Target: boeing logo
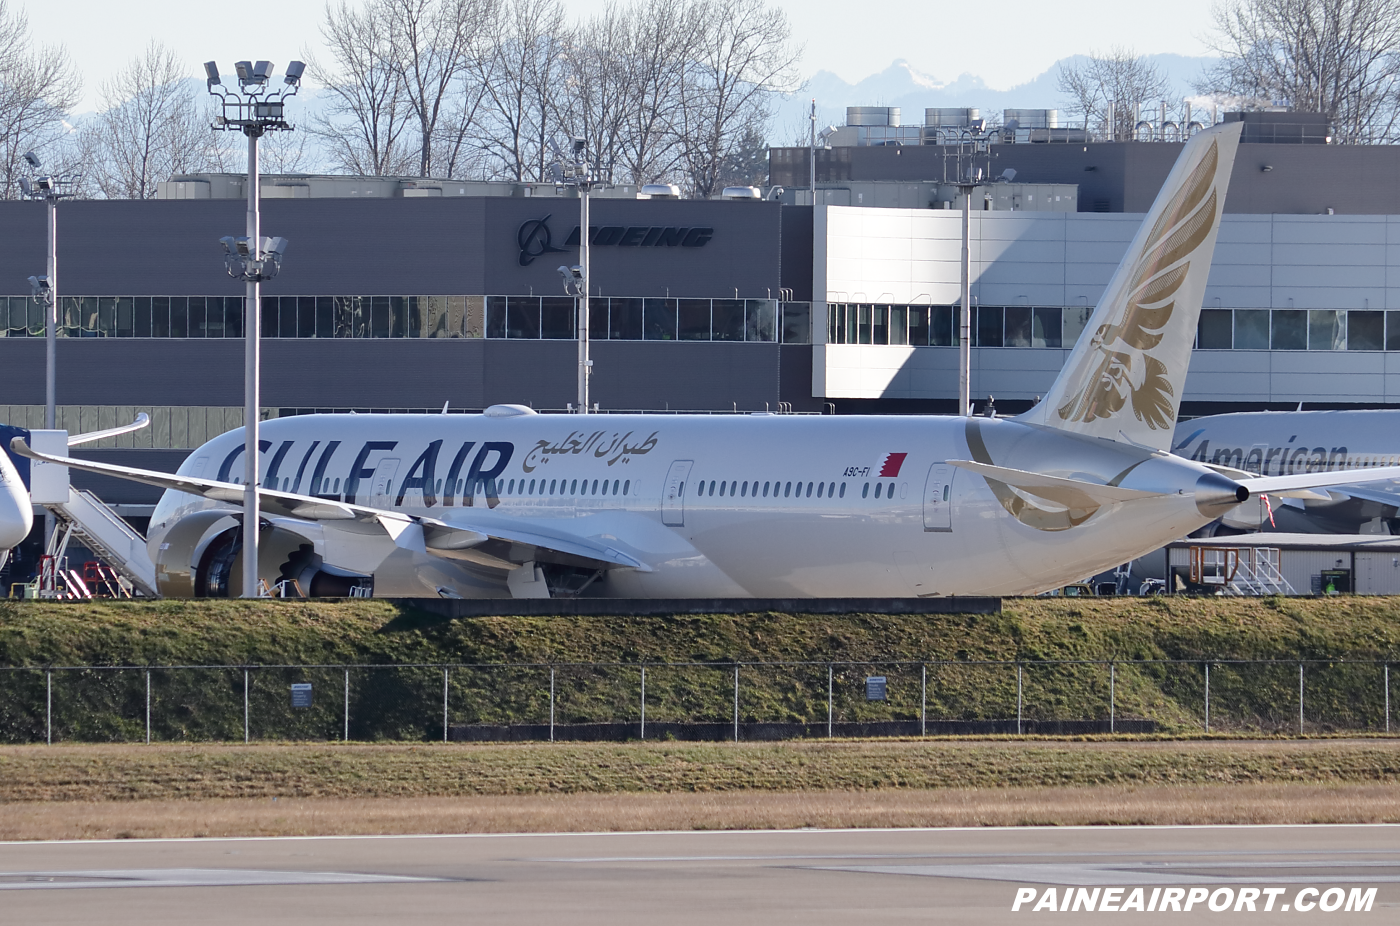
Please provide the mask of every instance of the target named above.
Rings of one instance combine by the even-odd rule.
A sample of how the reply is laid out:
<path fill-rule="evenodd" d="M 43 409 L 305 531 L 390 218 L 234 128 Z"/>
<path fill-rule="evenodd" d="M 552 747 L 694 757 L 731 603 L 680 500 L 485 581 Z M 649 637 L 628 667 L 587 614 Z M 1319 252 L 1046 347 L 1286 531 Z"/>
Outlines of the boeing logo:
<path fill-rule="evenodd" d="M 528 220 L 519 227 L 517 234 L 517 242 L 520 249 L 519 262 L 521 266 L 528 266 L 535 258 L 551 252 L 561 252 L 565 249 L 552 246 L 552 238 L 547 222 L 551 216 L 547 215 L 540 219 Z"/>
<path fill-rule="evenodd" d="M 705 246 L 714 236 L 714 227 L 638 226 L 590 226 L 590 246 L 643 247 L 676 247 L 697 248 Z M 547 223 L 551 216 L 525 221 L 517 230 L 517 242 L 520 249 L 519 264 L 526 267 L 542 254 L 564 250 L 552 245 L 552 236 Z M 581 238 L 580 227 L 576 225 L 565 242 L 565 247 L 578 247 Z"/>

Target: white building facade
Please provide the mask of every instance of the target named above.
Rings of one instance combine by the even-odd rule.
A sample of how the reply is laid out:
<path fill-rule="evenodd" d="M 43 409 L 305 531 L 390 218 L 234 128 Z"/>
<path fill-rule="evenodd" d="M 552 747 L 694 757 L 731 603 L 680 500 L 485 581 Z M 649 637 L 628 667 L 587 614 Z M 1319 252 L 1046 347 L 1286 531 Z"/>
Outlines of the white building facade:
<path fill-rule="evenodd" d="M 1184 402 L 1400 404 L 1400 215 L 1258 215 L 1226 214 L 1222 222 Z M 813 290 L 813 395 L 830 399 L 955 399 L 957 394 L 957 306 L 960 292 L 961 212 L 952 210 L 869 208 L 818 205 L 814 215 Z M 1141 214 L 1064 212 L 973 211 L 971 235 L 973 330 L 971 385 L 973 397 L 1032 401 L 1048 389 L 1141 222 Z"/>

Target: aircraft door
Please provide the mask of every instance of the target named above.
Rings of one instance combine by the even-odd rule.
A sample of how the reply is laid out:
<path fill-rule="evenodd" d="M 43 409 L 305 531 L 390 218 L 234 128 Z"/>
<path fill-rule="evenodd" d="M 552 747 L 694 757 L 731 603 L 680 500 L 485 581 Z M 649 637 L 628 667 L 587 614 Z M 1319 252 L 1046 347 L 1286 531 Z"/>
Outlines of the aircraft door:
<path fill-rule="evenodd" d="M 387 507 L 392 506 L 394 499 L 392 495 L 393 481 L 400 460 L 396 458 L 384 458 L 377 464 L 371 483 L 371 498 L 369 504 L 375 507 Z"/>
<path fill-rule="evenodd" d="M 684 526 L 684 495 L 689 474 L 693 466 L 693 461 L 681 460 L 671 463 L 663 488 L 661 505 L 662 515 L 662 523 L 669 526 Z"/>
<path fill-rule="evenodd" d="M 929 472 L 924 493 L 923 512 L 924 531 L 929 532 L 948 532 L 952 530 L 951 519 L 952 482 L 956 468 L 943 463 L 937 463 L 932 466 Z"/>

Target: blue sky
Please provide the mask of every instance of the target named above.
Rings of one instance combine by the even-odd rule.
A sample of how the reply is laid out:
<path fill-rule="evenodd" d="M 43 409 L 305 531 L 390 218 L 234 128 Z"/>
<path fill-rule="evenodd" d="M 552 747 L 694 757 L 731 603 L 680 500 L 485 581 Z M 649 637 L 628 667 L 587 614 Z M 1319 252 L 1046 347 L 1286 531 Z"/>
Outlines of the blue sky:
<path fill-rule="evenodd" d="M 1180 0 L 1161 6 L 1110 0 L 999 0 L 981 3 L 921 2 L 898 0 L 778 0 L 789 13 L 795 38 L 806 46 L 800 69 L 805 77 L 824 69 L 852 82 L 884 69 L 896 58 L 906 59 L 921 71 L 945 82 L 967 72 L 981 77 L 992 88 L 1005 89 L 1035 77 L 1061 58 L 1121 44 L 1143 53 L 1205 54 L 1212 0 Z M 319 46 L 319 26 L 324 14 L 323 0 L 288 0 L 256 5 L 166 0 L 47 0 L 9 0 L 12 6 L 26 7 L 35 34 L 43 41 L 61 41 L 78 62 L 86 81 L 80 111 L 96 108 L 100 87 L 154 37 L 187 55 L 192 76 L 202 61 L 214 58 L 227 67 L 238 58 L 268 58 L 279 65 Z M 575 16 L 600 10 L 606 0 L 566 0 Z"/>

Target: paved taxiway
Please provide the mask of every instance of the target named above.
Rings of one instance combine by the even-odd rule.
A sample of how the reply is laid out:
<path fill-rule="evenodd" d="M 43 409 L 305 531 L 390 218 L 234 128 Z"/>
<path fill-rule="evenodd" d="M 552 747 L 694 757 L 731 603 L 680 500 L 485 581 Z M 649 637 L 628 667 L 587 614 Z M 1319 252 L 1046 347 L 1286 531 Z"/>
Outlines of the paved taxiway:
<path fill-rule="evenodd" d="M 1323 826 L 1315 827 L 1117 828 L 742 832 L 136 841 L 0 844 L 0 921 L 11 923 L 153 924 L 424 923 L 678 924 L 751 923 L 833 924 L 923 922 L 971 924 L 1006 923 L 1018 887 L 1055 885 L 1192 885 L 1377 886 L 1377 900 L 1370 914 L 1336 914 L 1350 920 L 1388 922 L 1400 915 L 1400 826 Z M 1132 914 L 1134 922 L 1186 922 L 1234 917 L 1200 908 L 1189 914 Z M 1249 923 L 1300 922 L 1309 918 L 1278 911 L 1247 916 Z M 1088 914 L 1053 915 L 1054 922 L 1077 922 Z"/>

